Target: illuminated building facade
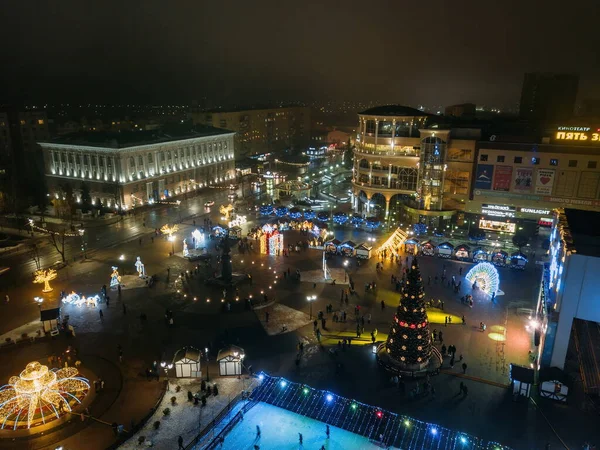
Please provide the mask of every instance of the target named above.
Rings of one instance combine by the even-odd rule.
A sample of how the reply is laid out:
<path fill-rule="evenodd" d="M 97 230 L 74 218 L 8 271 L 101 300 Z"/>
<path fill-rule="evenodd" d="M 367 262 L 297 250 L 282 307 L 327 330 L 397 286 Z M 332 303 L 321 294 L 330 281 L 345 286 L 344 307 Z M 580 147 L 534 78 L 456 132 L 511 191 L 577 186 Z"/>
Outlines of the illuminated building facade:
<path fill-rule="evenodd" d="M 192 119 L 195 124 L 201 124 L 236 132 L 236 155 L 238 159 L 248 156 L 290 149 L 302 149 L 309 146 L 311 125 L 310 116 L 310 108 L 298 106 L 275 108 L 256 108 L 240 110 L 226 110 L 192 111 Z"/>
<path fill-rule="evenodd" d="M 128 208 L 161 200 L 208 186 L 228 182 L 235 177 L 234 156 L 234 133 L 210 127 L 180 124 L 163 127 L 159 130 L 129 131 L 112 133 L 96 132 L 75 133 L 41 143 L 44 155 L 46 174 L 51 195 L 57 198 L 63 193 L 65 184 L 70 183 L 79 202 L 82 182 L 88 184 L 92 201 L 99 198 L 105 206 Z"/>
<path fill-rule="evenodd" d="M 600 212 L 600 132 L 596 132 L 597 127 L 571 127 L 561 126 L 548 131 L 548 137 L 542 139 L 541 143 L 503 142 L 492 135 L 492 140 L 479 142 L 472 192 L 472 199 L 467 202 L 465 211 L 472 214 L 471 218 L 480 228 L 491 231 L 515 232 L 522 228 L 528 233 L 533 233 L 538 225 L 552 226 L 552 210 L 563 207 Z"/>
<path fill-rule="evenodd" d="M 577 339 L 577 348 L 582 368 L 598 366 L 591 348 L 595 342 L 593 336 L 599 339 L 598 325 L 600 318 L 599 294 L 600 290 L 600 239 L 597 231 L 600 226 L 600 213 L 570 209 L 555 212 L 550 242 L 550 262 L 546 263 L 535 320 L 536 345 L 539 344 L 539 360 L 543 366 L 564 368 L 570 339 Z"/>
<path fill-rule="evenodd" d="M 427 223 L 432 226 L 441 226 L 443 220 L 448 220 L 460 210 L 468 199 L 476 147 L 481 130 L 466 128 L 442 128 L 435 124 L 440 118 L 409 107 L 393 105 L 370 108 L 359 114 L 359 127 L 354 154 L 353 181 L 353 209 L 368 216 L 377 215 L 393 223 L 405 220 Z"/>

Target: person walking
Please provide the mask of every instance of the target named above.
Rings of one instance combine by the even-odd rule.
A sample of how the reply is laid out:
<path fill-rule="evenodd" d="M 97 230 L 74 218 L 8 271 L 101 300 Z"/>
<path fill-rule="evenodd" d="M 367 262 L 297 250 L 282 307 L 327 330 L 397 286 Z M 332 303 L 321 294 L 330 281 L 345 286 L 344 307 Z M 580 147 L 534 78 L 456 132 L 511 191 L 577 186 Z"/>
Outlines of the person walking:
<path fill-rule="evenodd" d="M 103 320 L 104 315 L 102 310 L 100 308 L 99 313 L 100 319 Z"/>
<path fill-rule="evenodd" d="M 463 314 L 461 318 L 463 326 L 464 325 L 466 325 L 466 320 L 464 314 Z"/>
<path fill-rule="evenodd" d="M 385 308 L 385 304 L 384 300 L 381 300 L 381 309 L 384 310 Z"/>
<path fill-rule="evenodd" d="M 466 374 L 467 368 L 467 364 L 464 362 L 462 365 L 463 374 Z"/>
<path fill-rule="evenodd" d="M 259 425 L 256 425 L 256 437 L 259 438 L 261 437 L 261 429 Z"/>
<path fill-rule="evenodd" d="M 10 302 L 10 298 L 8 294 L 6 294 L 5 297 L 5 302 L 8 303 Z"/>
<path fill-rule="evenodd" d="M 267 312 L 269 311 L 265 312 L 265 322 L 268 323 L 269 321 L 269 312 Z"/>
<path fill-rule="evenodd" d="M 125 303 L 122 304 L 123 314 L 126 315 L 127 311 Z"/>
<path fill-rule="evenodd" d="M 460 383 L 459 390 L 459 394 L 462 394 L 464 391 L 465 386 L 464 382 L 461 381 Z"/>
<path fill-rule="evenodd" d="M 110 297 L 108 296 L 106 296 L 106 306 L 109 307 L 110 299 Z"/>
<path fill-rule="evenodd" d="M 328 425 L 326 425 L 326 434 L 328 440 L 330 437 L 330 426 Z"/>
<path fill-rule="evenodd" d="M 448 322 L 448 316 L 445 316 L 445 328 L 447 326 Z"/>
<path fill-rule="evenodd" d="M 185 447 L 183 445 L 183 437 L 180 435 L 178 438 L 178 450 L 181 449 L 185 450 Z"/>
<path fill-rule="evenodd" d="M 299 437 L 299 444 L 302 445 L 303 445 L 303 437 L 302 433 L 298 433 Z"/>
<path fill-rule="evenodd" d="M 455 359 L 454 355 L 452 355 L 450 361 L 450 367 L 452 368 L 454 367 Z"/>

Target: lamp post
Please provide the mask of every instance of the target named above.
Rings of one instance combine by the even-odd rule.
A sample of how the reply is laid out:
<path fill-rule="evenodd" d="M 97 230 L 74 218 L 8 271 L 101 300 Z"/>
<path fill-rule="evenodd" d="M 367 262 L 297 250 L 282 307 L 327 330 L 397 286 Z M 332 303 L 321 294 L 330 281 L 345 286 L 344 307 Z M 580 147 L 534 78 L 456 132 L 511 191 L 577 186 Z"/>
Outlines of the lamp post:
<path fill-rule="evenodd" d="M 346 259 L 343 264 L 344 266 L 345 274 L 345 278 L 344 280 L 346 283 L 348 276 L 347 268 L 349 263 L 347 259 Z"/>
<path fill-rule="evenodd" d="M 83 254 L 84 259 L 87 259 L 86 250 L 86 244 L 84 234 L 85 236 L 85 229 L 79 229 L 78 232 L 81 238 L 81 250 Z"/>
<path fill-rule="evenodd" d="M 206 380 L 207 384 L 210 380 L 209 375 L 209 350 L 206 346 L 205 350 L 206 364 Z"/>
<path fill-rule="evenodd" d="M 163 360 L 160 364 L 160 366 L 164 369 L 166 378 L 167 378 L 167 390 L 169 390 L 169 370 L 173 368 L 173 364 L 172 363 L 168 363 L 164 361 Z"/>
<path fill-rule="evenodd" d="M 172 253 L 174 256 L 175 251 L 174 250 L 174 245 L 175 237 L 174 235 L 170 235 L 169 234 L 168 239 L 172 244 Z"/>
<path fill-rule="evenodd" d="M 44 300 L 42 297 L 34 297 L 34 301 L 37 303 L 40 310 L 41 312 L 41 307 Z"/>
<path fill-rule="evenodd" d="M 307 296 L 307 301 L 309 302 L 310 308 L 309 307 L 310 315 L 310 319 L 312 319 L 312 302 L 316 300 L 317 298 L 316 294 L 311 296 Z"/>

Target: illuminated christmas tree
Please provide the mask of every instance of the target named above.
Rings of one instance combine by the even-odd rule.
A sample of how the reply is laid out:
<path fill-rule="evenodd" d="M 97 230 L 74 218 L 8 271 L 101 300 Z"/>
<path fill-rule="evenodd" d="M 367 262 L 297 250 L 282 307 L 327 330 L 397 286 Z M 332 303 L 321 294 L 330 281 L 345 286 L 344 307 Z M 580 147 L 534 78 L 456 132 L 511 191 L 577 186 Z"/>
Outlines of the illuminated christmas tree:
<path fill-rule="evenodd" d="M 389 356 L 401 365 L 412 370 L 426 366 L 431 356 L 432 350 L 431 334 L 425 306 L 425 296 L 423 288 L 423 282 L 418 265 L 417 258 L 413 258 L 412 265 L 407 275 L 406 285 L 393 321 L 386 345 L 386 350 Z"/>

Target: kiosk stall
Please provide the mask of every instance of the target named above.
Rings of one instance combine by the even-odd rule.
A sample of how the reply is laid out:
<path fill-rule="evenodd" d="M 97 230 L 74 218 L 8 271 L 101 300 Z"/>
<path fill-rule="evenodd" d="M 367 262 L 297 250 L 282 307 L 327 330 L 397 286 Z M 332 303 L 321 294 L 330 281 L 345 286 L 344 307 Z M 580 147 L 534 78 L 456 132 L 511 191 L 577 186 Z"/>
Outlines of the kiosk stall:
<path fill-rule="evenodd" d="M 523 254 L 519 252 L 516 252 L 511 255 L 510 260 L 510 267 L 516 269 L 520 270 L 524 270 L 528 262 L 528 261 L 527 257 Z"/>
<path fill-rule="evenodd" d="M 339 247 L 341 243 L 338 239 L 334 239 L 330 241 L 329 241 L 324 244 L 324 248 L 327 254 L 337 254 L 339 251 Z"/>
<path fill-rule="evenodd" d="M 372 247 L 368 245 L 365 243 L 361 243 L 355 248 L 355 252 L 356 258 L 361 259 L 369 259 L 371 256 Z"/>
<path fill-rule="evenodd" d="M 473 262 L 477 263 L 480 262 L 487 262 L 489 257 L 488 252 L 484 249 L 480 247 L 476 248 L 473 252 Z"/>
<path fill-rule="evenodd" d="M 464 261 L 469 261 L 470 259 L 470 248 L 469 246 L 465 244 L 460 244 L 462 245 L 459 245 L 455 248 L 454 255 L 457 260 Z"/>
<path fill-rule="evenodd" d="M 436 245 L 431 240 L 427 240 L 421 244 L 421 254 L 425 256 L 435 256 L 435 251 Z"/>
<path fill-rule="evenodd" d="M 504 267 L 507 265 L 507 261 L 508 255 L 505 251 L 499 250 L 492 254 L 491 258 L 491 262 L 495 265 L 499 267 Z"/>
<path fill-rule="evenodd" d="M 409 254 L 416 255 L 418 254 L 419 248 L 419 242 L 417 239 L 411 238 L 412 239 L 407 239 L 405 242 L 405 252 Z"/>
<path fill-rule="evenodd" d="M 451 258 L 452 255 L 454 250 L 454 246 L 448 242 L 445 242 L 437 246 L 438 253 L 438 257 L 443 258 L 447 258 L 447 259 Z"/>
<path fill-rule="evenodd" d="M 350 241 L 346 241 L 339 246 L 339 250 L 342 255 L 343 256 L 347 256 L 349 257 L 354 256 L 356 245 L 354 242 L 349 240 Z"/>

